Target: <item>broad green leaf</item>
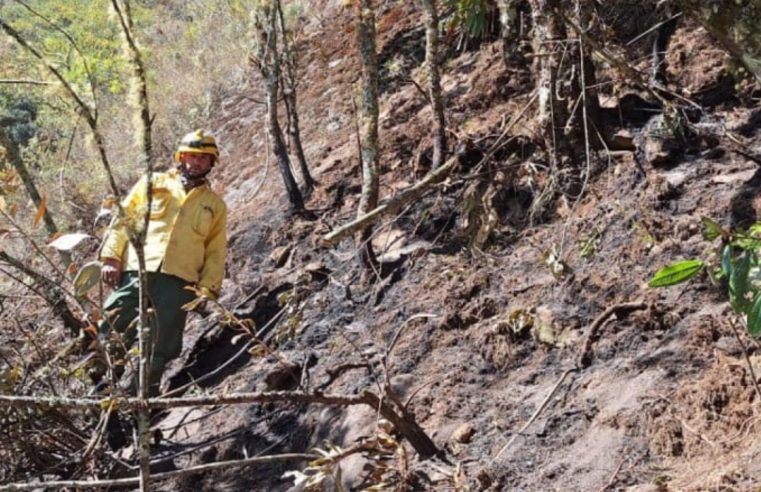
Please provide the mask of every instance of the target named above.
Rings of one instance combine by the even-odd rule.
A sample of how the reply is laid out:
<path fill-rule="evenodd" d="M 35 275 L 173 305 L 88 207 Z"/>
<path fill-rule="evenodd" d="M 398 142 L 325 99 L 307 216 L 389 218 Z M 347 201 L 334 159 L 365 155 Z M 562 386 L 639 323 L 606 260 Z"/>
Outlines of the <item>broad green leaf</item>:
<path fill-rule="evenodd" d="M 701 220 L 704 228 L 703 232 L 703 236 L 707 241 L 712 241 L 721 236 L 725 234 L 725 233 L 719 224 L 715 221 L 707 217 L 703 217 Z"/>
<path fill-rule="evenodd" d="M 747 325 L 748 331 L 752 337 L 757 337 L 761 332 L 761 294 L 757 294 L 749 311 L 747 318 Z"/>
<path fill-rule="evenodd" d="M 648 284 L 651 287 L 661 287 L 675 285 L 685 281 L 691 278 L 699 272 L 704 266 L 703 260 L 694 259 L 692 260 L 685 260 L 674 263 L 658 270 Z"/>
<path fill-rule="evenodd" d="M 739 313 L 746 313 L 750 305 L 750 301 L 746 296 L 749 290 L 748 276 L 751 265 L 751 254 L 745 252 L 740 260 L 733 262 L 729 282 L 729 291 L 730 303 L 735 311 Z"/>

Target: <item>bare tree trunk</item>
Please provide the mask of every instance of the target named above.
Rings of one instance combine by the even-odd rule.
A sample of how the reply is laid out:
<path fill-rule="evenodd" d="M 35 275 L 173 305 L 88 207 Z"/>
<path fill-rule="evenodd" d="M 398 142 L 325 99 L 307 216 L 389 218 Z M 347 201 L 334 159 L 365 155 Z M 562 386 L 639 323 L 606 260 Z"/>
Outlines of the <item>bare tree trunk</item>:
<path fill-rule="evenodd" d="M 134 104 L 139 124 L 136 129 L 138 140 L 141 144 L 141 163 L 146 169 L 147 205 L 143 220 L 143 227 L 135 239 L 138 262 L 139 286 L 139 311 L 138 338 L 139 346 L 138 387 L 138 396 L 144 403 L 149 398 L 152 382 L 150 378 L 153 353 L 153 342 L 151 334 L 151 322 L 149 313 L 150 303 L 148 295 L 148 281 L 145 265 L 144 245 L 149 228 L 151 204 L 153 196 L 152 181 L 153 170 L 151 157 L 152 147 L 151 119 L 149 105 L 147 84 L 143 60 L 132 31 L 133 25 L 129 0 L 111 0 L 111 5 L 116 13 L 121 26 L 128 60 L 133 70 L 132 82 L 135 96 Z M 140 471 L 140 492 L 150 491 L 151 478 L 150 463 L 151 452 L 150 433 L 150 417 L 147 405 L 140 405 L 136 413 L 138 428 L 138 440 Z"/>
<path fill-rule="evenodd" d="M 30 198 L 38 209 L 43 205 L 42 197 L 37 188 L 34 179 L 28 169 L 21 156 L 18 144 L 11 139 L 6 133 L 4 129 L 0 127 L 0 143 L 6 150 L 6 158 L 11 164 L 19 175 L 25 187 Z M 43 221 L 48 233 L 52 238 L 59 230 L 46 206 L 43 215 Z M 71 263 L 70 255 L 62 251 L 59 254 L 66 267 Z"/>
<path fill-rule="evenodd" d="M 558 99 L 556 91 L 562 54 L 561 49 L 557 47 L 557 43 L 565 39 L 565 29 L 552 13 L 553 6 L 560 3 L 559 0 L 531 0 L 533 31 L 532 45 L 535 58 L 533 68 L 538 96 L 538 110 L 537 121 L 553 173 L 557 169 L 563 143 L 557 130 L 562 127 L 568 118 L 567 108 Z"/>
<path fill-rule="evenodd" d="M 597 84 L 595 65 L 590 55 L 591 51 L 585 45 L 585 37 L 578 33 L 574 38 L 574 49 L 570 52 L 574 58 L 570 61 L 579 67 L 572 79 L 572 87 L 571 94 L 577 94 L 581 101 L 574 101 L 576 111 L 570 116 L 580 123 L 575 125 L 576 133 L 575 144 L 581 144 L 589 138 L 587 126 L 594 122 L 599 122 L 600 107 L 598 93 L 596 88 Z M 575 9 L 575 14 L 578 25 L 587 32 L 592 24 L 594 11 L 592 5 L 585 5 L 585 0 L 576 0 Z M 599 140 L 590 138 L 596 144 Z M 584 148 L 584 145 L 579 145 L 579 148 Z M 562 17 L 558 20 L 562 22 Z"/>
<path fill-rule="evenodd" d="M 446 136 L 446 125 L 442 95 L 439 56 L 439 20 L 437 0 L 421 0 L 426 14 L 426 46 L 425 65 L 428 71 L 429 87 L 429 97 L 432 107 L 434 122 L 432 169 L 436 169 L 443 163 L 447 151 Z"/>
<path fill-rule="evenodd" d="M 357 28 L 357 38 L 360 56 L 362 80 L 361 129 L 362 188 L 357 217 L 361 217 L 377 207 L 379 196 L 379 159 L 378 126 L 379 109 L 378 96 L 378 67 L 375 37 L 375 15 L 371 0 L 356 0 Z M 373 267 L 377 261 L 370 241 L 372 233 L 372 227 L 366 227 L 357 233 L 357 241 L 360 248 L 360 263 L 367 268 Z"/>
<path fill-rule="evenodd" d="M 295 74 L 296 66 L 296 61 L 290 47 L 288 40 L 288 34 L 282 9 L 282 5 L 280 0 L 275 0 L 279 19 L 283 42 L 284 80 L 285 82 L 283 90 L 287 113 L 289 122 L 288 129 L 293 152 L 295 153 L 304 184 L 304 192 L 307 196 L 312 192 L 316 183 L 310 173 L 307 163 L 301 140 L 299 119 L 297 101 L 297 82 Z"/>
<path fill-rule="evenodd" d="M 500 12 L 501 34 L 503 46 L 503 60 L 506 69 L 512 68 L 520 63 L 522 56 L 519 48 L 520 32 L 520 14 L 517 7 L 521 0 L 498 0 L 497 4 Z"/>
<path fill-rule="evenodd" d="M 582 166 L 588 146 L 588 122 L 597 118 L 599 104 L 596 92 L 588 88 L 595 83 L 594 65 L 583 49 L 581 37 L 570 39 L 563 16 L 559 13 L 568 10 L 568 5 L 558 0 L 531 0 L 533 27 L 533 47 L 535 59 L 533 69 L 539 100 L 539 112 L 537 120 L 552 173 L 552 179 L 558 190 L 572 197 L 578 196 L 582 191 L 584 170 Z M 590 7 L 582 7 L 581 2 L 576 2 L 574 12 L 578 24 L 585 27 L 591 17 Z"/>
<path fill-rule="evenodd" d="M 698 20 L 734 58 L 741 62 L 756 79 L 761 83 L 761 0 L 725 1 L 721 2 L 701 0 L 679 0 L 678 3 L 686 14 Z"/>
<path fill-rule="evenodd" d="M 267 93 L 267 127 L 270 138 L 273 144 L 273 149 L 286 190 L 291 207 L 294 212 L 300 212 L 304 210 L 303 198 L 291 171 L 290 160 L 285 144 L 278 118 L 278 94 L 280 74 L 280 63 L 277 48 L 277 12 L 273 4 L 262 4 L 253 15 L 253 26 L 257 51 L 255 61 L 265 81 Z"/>

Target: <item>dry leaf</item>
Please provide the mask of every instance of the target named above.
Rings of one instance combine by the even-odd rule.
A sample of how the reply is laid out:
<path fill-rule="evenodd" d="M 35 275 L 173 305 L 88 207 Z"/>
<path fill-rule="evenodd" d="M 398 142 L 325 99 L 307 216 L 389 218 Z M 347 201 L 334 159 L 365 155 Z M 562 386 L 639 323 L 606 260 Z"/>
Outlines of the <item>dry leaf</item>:
<path fill-rule="evenodd" d="M 66 234 L 59 237 L 48 244 L 48 246 L 61 251 L 71 251 L 85 239 L 92 237 L 83 233 L 72 233 L 70 234 Z"/>
<path fill-rule="evenodd" d="M 78 297 L 82 297 L 99 283 L 101 276 L 101 265 L 99 261 L 95 261 L 85 264 L 78 272 L 74 280 L 75 295 Z"/>
<path fill-rule="evenodd" d="M 36 212 L 33 222 L 32 226 L 33 228 L 37 227 L 43 218 L 47 209 L 47 198 L 44 194 L 41 196 L 41 200 Z"/>

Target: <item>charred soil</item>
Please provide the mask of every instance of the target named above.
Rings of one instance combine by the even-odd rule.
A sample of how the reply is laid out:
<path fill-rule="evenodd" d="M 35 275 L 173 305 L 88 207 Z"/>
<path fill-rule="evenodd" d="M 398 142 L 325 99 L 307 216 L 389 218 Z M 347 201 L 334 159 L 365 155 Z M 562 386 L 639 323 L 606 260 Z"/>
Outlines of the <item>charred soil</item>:
<path fill-rule="evenodd" d="M 725 224 L 745 223 L 758 217 L 758 164 L 742 156 L 725 134 L 738 133 L 751 149 L 761 144 L 756 103 L 746 94 L 737 94 L 724 67 L 724 56 L 704 31 L 680 19 L 667 60 L 669 88 L 680 94 L 696 136 L 688 142 L 669 142 L 653 130 L 660 108 L 610 71 L 602 105 L 614 114 L 608 131 L 630 137 L 630 150 L 594 151 L 583 196 L 554 198 L 539 216 L 531 208 L 549 177 L 537 153 L 530 114 L 511 132 L 512 142 L 489 161 L 476 165 L 510 120 L 530 99 L 532 88 L 526 71 L 505 71 L 498 42 L 486 42 L 476 50 L 450 53 L 444 67 L 443 83 L 452 141 L 468 142 L 475 155 L 434 191 L 377 227 L 374 243 L 385 267 L 371 283 L 361 282 L 352 241 L 330 248 L 322 245 L 321 236 L 355 216 L 360 184 L 351 96 L 357 76 L 352 15 L 334 2 L 325 2 L 324 16 L 335 25 L 329 30 L 307 29 L 300 98 L 303 139 L 318 187 L 307 203 L 317 220 L 288 216 L 283 189 L 258 129 L 264 110 L 242 96 L 259 91 L 255 86 L 229 90 L 216 124 L 227 153 L 221 179 L 231 213 L 231 256 L 223 301 L 260 328 L 273 323 L 263 334 L 290 362 L 247 354 L 196 389 L 222 392 L 293 388 L 300 384 L 326 391 L 351 394 L 373 386 L 387 373 L 396 394 L 449 457 L 450 464 L 413 463 L 408 478 L 416 490 L 451 490 L 458 481 L 476 490 L 753 490 L 761 478 L 758 399 L 741 350 L 727 322 L 730 312 L 726 301 L 706 278 L 669 290 L 651 290 L 646 283 L 655 270 L 671 261 L 703 254 L 711 247 L 700 235 L 700 218 L 707 215 Z M 161 424 L 166 454 L 206 446 L 173 459 L 176 466 L 279 452 L 302 452 L 327 441 L 344 447 L 375 431 L 376 415 L 368 409 L 269 404 L 171 412 Z M 385 74 L 381 100 L 382 198 L 413 184 L 427 170 L 431 148 L 431 109 L 410 80 L 421 61 L 424 39 L 415 2 L 383 2 L 378 13 L 379 50 Z M 238 352 L 243 342 L 199 319 L 189 325 L 185 352 L 175 368 L 175 387 L 211 370 Z M 208 474 L 201 478 L 164 484 L 166 490 L 288 490 L 293 483 L 281 475 L 299 463 Z M 597 325 L 585 366 L 575 370 L 592 322 L 610 306 L 639 301 L 643 308 L 615 313 Z M 353 460 L 346 464 L 342 478 L 353 488 L 363 483 L 363 461 Z M 753 344 L 750 359 L 761 362 Z"/>

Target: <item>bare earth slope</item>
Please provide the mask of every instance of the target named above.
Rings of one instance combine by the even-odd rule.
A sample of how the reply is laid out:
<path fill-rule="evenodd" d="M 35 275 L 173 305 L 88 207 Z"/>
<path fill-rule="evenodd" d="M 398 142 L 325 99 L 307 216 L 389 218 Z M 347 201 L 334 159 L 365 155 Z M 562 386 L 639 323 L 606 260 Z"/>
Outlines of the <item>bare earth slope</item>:
<path fill-rule="evenodd" d="M 322 13 L 333 27 L 307 30 L 300 100 L 307 154 L 319 186 L 307 204 L 319 217 L 314 221 L 289 216 L 279 174 L 267 157 L 262 107 L 251 101 L 261 93 L 259 87 L 230 88 L 214 125 L 227 153 L 221 179 L 231 211 L 231 253 L 223 303 L 262 327 L 275 320 L 266 335 L 293 364 L 311 364 L 305 385 L 336 393 L 353 393 L 372 385 L 381 373 L 379 359 L 395 339 L 387 364 L 393 386 L 437 444 L 448 451 L 452 464 L 412 463 L 413 490 L 452 490 L 456 482 L 478 490 L 755 490 L 761 480 L 758 401 L 740 347 L 727 323 L 729 309 L 725 298 L 705 278 L 668 290 L 650 290 L 645 283 L 657 268 L 673 260 L 704 254 L 711 246 L 700 236 L 700 217 L 710 216 L 726 225 L 752 220 L 761 206 L 755 195 L 761 180 L 757 165 L 737 154 L 723 135 L 724 127 L 755 147 L 761 143 L 755 102 L 737 96 L 724 80 L 723 56 L 703 31 L 683 21 L 672 43 L 670 83 L 688 89 L 703 109 L 691 117 L 700 135 L 672 152 L 622 105 L 610 93 L 605 104 L 634 139 L 638 150 L 598 154 L 582 201 L 559 199 L 542 222 L 530 224 L 528 206 L 546 175 L 530 167 L 537 164 L 529 138 L 518 138 L 485 167 L 469 168 L 531 96 L 525 69 L 505 72 L 497 42 L 466 52 L 449 52 L 444 79 L 452 138 L 471 142 L 475 155 L 446 182 L 395 219 L 388 218 L 375 240 L 387 263 L 380 280 L 370 285 L 360 283 L 350 240 L 333 249 L 321 246 L 320 236 L 354 217 L 360 184 L 350 96 L 357 76 L 351 12 L 329 1 Z M 301 452 L 328 441 L 344 447 L 375 431 L 375 415 L 369 409 L 267 404 L 208 410 L 174 410 L 162 423 L 168 453 L 215 441 L 211 448 L 174 459 L 178 466 L 277 452 Z M 379 11 L 378 27 L 384 79 L 381 110 L 382 198 L 419 179 L 430 147 L 431 110 L 406 76 L 422 61 L 424 37 L 413 2 L 388 2 Z M 188 328 L 184 357 L 175 369 L 174 387 L 213 368 L 237 353 L 243 342 L 232 343 L 233 333 L 197 321 Z M 200 388 L 212 392 L 287 389 L 293 385 L 275 357 L 253 358 L 245 354 Z M 293 482 L 280 476 L 303 463 L 214 473 L 164 485 L 167 490 L 288 490 Z M 467 207 L 487 196 L 498 218 L 487 249 L 470 248 Z M 610 307 L 631 303 L 600 321 L 585 368 L 571 373 L 583 351 L 590 325 Z M 355 459 L 344 467 L 344 481 L 360 488 L 363 464 Z M 555 249 L 568 269 L 556 277 L 541 256 Z M 511 133 L 531 137 L 532 125 L 529 117 Z M 336 375 L 336 366 L 368 363 L 375 369 L 353 368 Z M 752 350 L 751 359 L 761 367 L 761 358 Z"/>

